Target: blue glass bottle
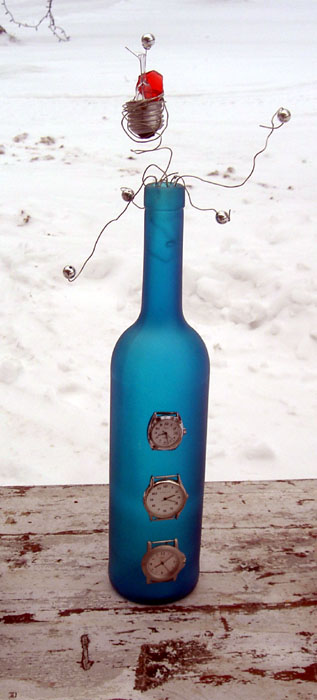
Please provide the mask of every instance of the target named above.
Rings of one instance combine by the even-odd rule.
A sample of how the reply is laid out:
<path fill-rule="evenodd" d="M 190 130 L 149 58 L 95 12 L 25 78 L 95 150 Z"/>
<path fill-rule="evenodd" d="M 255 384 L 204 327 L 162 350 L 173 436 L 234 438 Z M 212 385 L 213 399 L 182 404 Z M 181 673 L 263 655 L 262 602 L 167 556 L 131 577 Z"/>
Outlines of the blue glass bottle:
<path fill-rule="evenodd" d="M 195 586 L 198 579 L 204 480 L 209 376 L 209 358 L 204 342 L 195 330 L 185 321 L 182 310 L 182 257 L 184 186 L 172 183 L 152 183 L 145 186 L 145 235 L 142 303 L 140 315 L 134 324 L 123 333 L 114 348 L 111 365 L 110 468 L 109 577 L 114 588 L 123 596 L 132 601 L 155 604 L 171 602 L 187 595 Z"/>

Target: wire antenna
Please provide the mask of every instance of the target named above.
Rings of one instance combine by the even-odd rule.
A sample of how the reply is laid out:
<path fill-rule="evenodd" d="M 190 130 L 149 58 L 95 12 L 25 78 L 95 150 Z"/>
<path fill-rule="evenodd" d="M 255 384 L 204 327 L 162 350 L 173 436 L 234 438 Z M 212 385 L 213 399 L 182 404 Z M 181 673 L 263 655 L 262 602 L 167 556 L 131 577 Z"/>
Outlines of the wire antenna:
<path fill-rule="evenodd" d="M 286 109 L 281 106 L 274 114 L 271 119 L 271 126 L 263 125 L 259 126 L 270 130 L 265 140 L 264 146 L 254 155 L 251 169 L 248 175 L 244 179 L 243 181 L 238 184 L 226 184 L 215 181 L 208 180 L 199 176 L 188 174 L 180 176 L 180 178 L 193 178 L 205 183 L 220 187 L 232 189 L 242 187 L 250 179 L 254 172 L 258 156 L 266 151 L 268 144 L 268 142 L 274 131 L 280 128 L 291 119 L 291 113 Z M 276 118 L 281 122 L 275 126 L 274 120 Z"/>

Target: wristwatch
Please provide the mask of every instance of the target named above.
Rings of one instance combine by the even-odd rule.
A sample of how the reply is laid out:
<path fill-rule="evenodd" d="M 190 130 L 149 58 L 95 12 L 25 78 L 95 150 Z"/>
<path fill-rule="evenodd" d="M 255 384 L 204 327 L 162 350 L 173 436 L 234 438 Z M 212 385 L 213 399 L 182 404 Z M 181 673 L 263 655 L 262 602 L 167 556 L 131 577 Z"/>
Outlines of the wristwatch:
<path fill-rule="evenodd" d="M 186 555 L 180 551 L 178 545 L 178 539 L 173 540 L 159 541 L 153 542 L 147 541 L 147 550 L 142 559 L 141 566 L 146 579 L 146 584 L 164 582 L 173 580 L 175 581 L 179 573 L 184 568 L 186 561 Z"/>
<path fill-rule="evenodd" d="M 143 496 L 143 502 L 151 520 L 164 520 L 178 518 L 187 501 L 188 495 L 181 480 L 180 474 L 165 476 L 151 476 L 150 482 Z"/>
<path fill-rule="evenodd" d="M 177 448 L 181 442 L 184 434 L 187 434 L 180 415 L 176 412 L 154 412 L 150 420 L 148 426 L 148 440 L 150 445 L 153 450 L 173 450 Z"/>

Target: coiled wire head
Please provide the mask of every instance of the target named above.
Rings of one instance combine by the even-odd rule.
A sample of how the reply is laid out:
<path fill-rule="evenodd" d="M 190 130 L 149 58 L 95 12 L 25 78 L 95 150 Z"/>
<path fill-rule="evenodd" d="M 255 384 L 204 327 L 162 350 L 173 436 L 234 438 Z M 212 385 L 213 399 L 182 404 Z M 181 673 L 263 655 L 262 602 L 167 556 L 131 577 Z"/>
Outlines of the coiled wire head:
<path fill-rule="evenodd" d="M 161 96 L 148 99 L 135 99 L 127 102 L 123 105 L 122 120 L 121 124 L 125 132 L 134 140 L 150 140 L 159 137 L 164 127 L 164 112 L 166 108 L 163 94 L 159 95 Z"/>
<path fill-rule="evenodd" d="M 121 125 L 127 135 L 133 140 L 138 142 L 143 141 L 152 141 L 160 138 L 167 125 L 168 118 L 164 126 L 164 112 L 167 112 L 164 98 L 163 83 L 163 76 L 155 70 L 146 72 L 146 58 L 148 50 L 152 47 L 155 42 L 155 38 L 153 34 L 144 34 L 141 40 L 145 53 L 136 54 L 129 49 L 130 53 L 138 58 L 140 66 L 140 74 L 137 81 L 134 98 L 123 105 L 122 118 Z"/>

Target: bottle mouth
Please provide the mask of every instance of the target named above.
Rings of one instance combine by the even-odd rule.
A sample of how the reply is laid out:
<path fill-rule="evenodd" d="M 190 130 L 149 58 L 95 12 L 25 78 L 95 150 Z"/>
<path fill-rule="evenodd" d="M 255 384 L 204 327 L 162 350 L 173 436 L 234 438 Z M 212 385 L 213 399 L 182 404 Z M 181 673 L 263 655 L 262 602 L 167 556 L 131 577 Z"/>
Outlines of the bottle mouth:
<path fill-rule="evenodd" d="M 144 186 L 144 203 L 145 207 L 164 211 L 171 211 L 183 208 L 185 203 L 185 189 L 183 185 L 179 183 L 160 182 L 156 183 L 150 183 Z"/>

